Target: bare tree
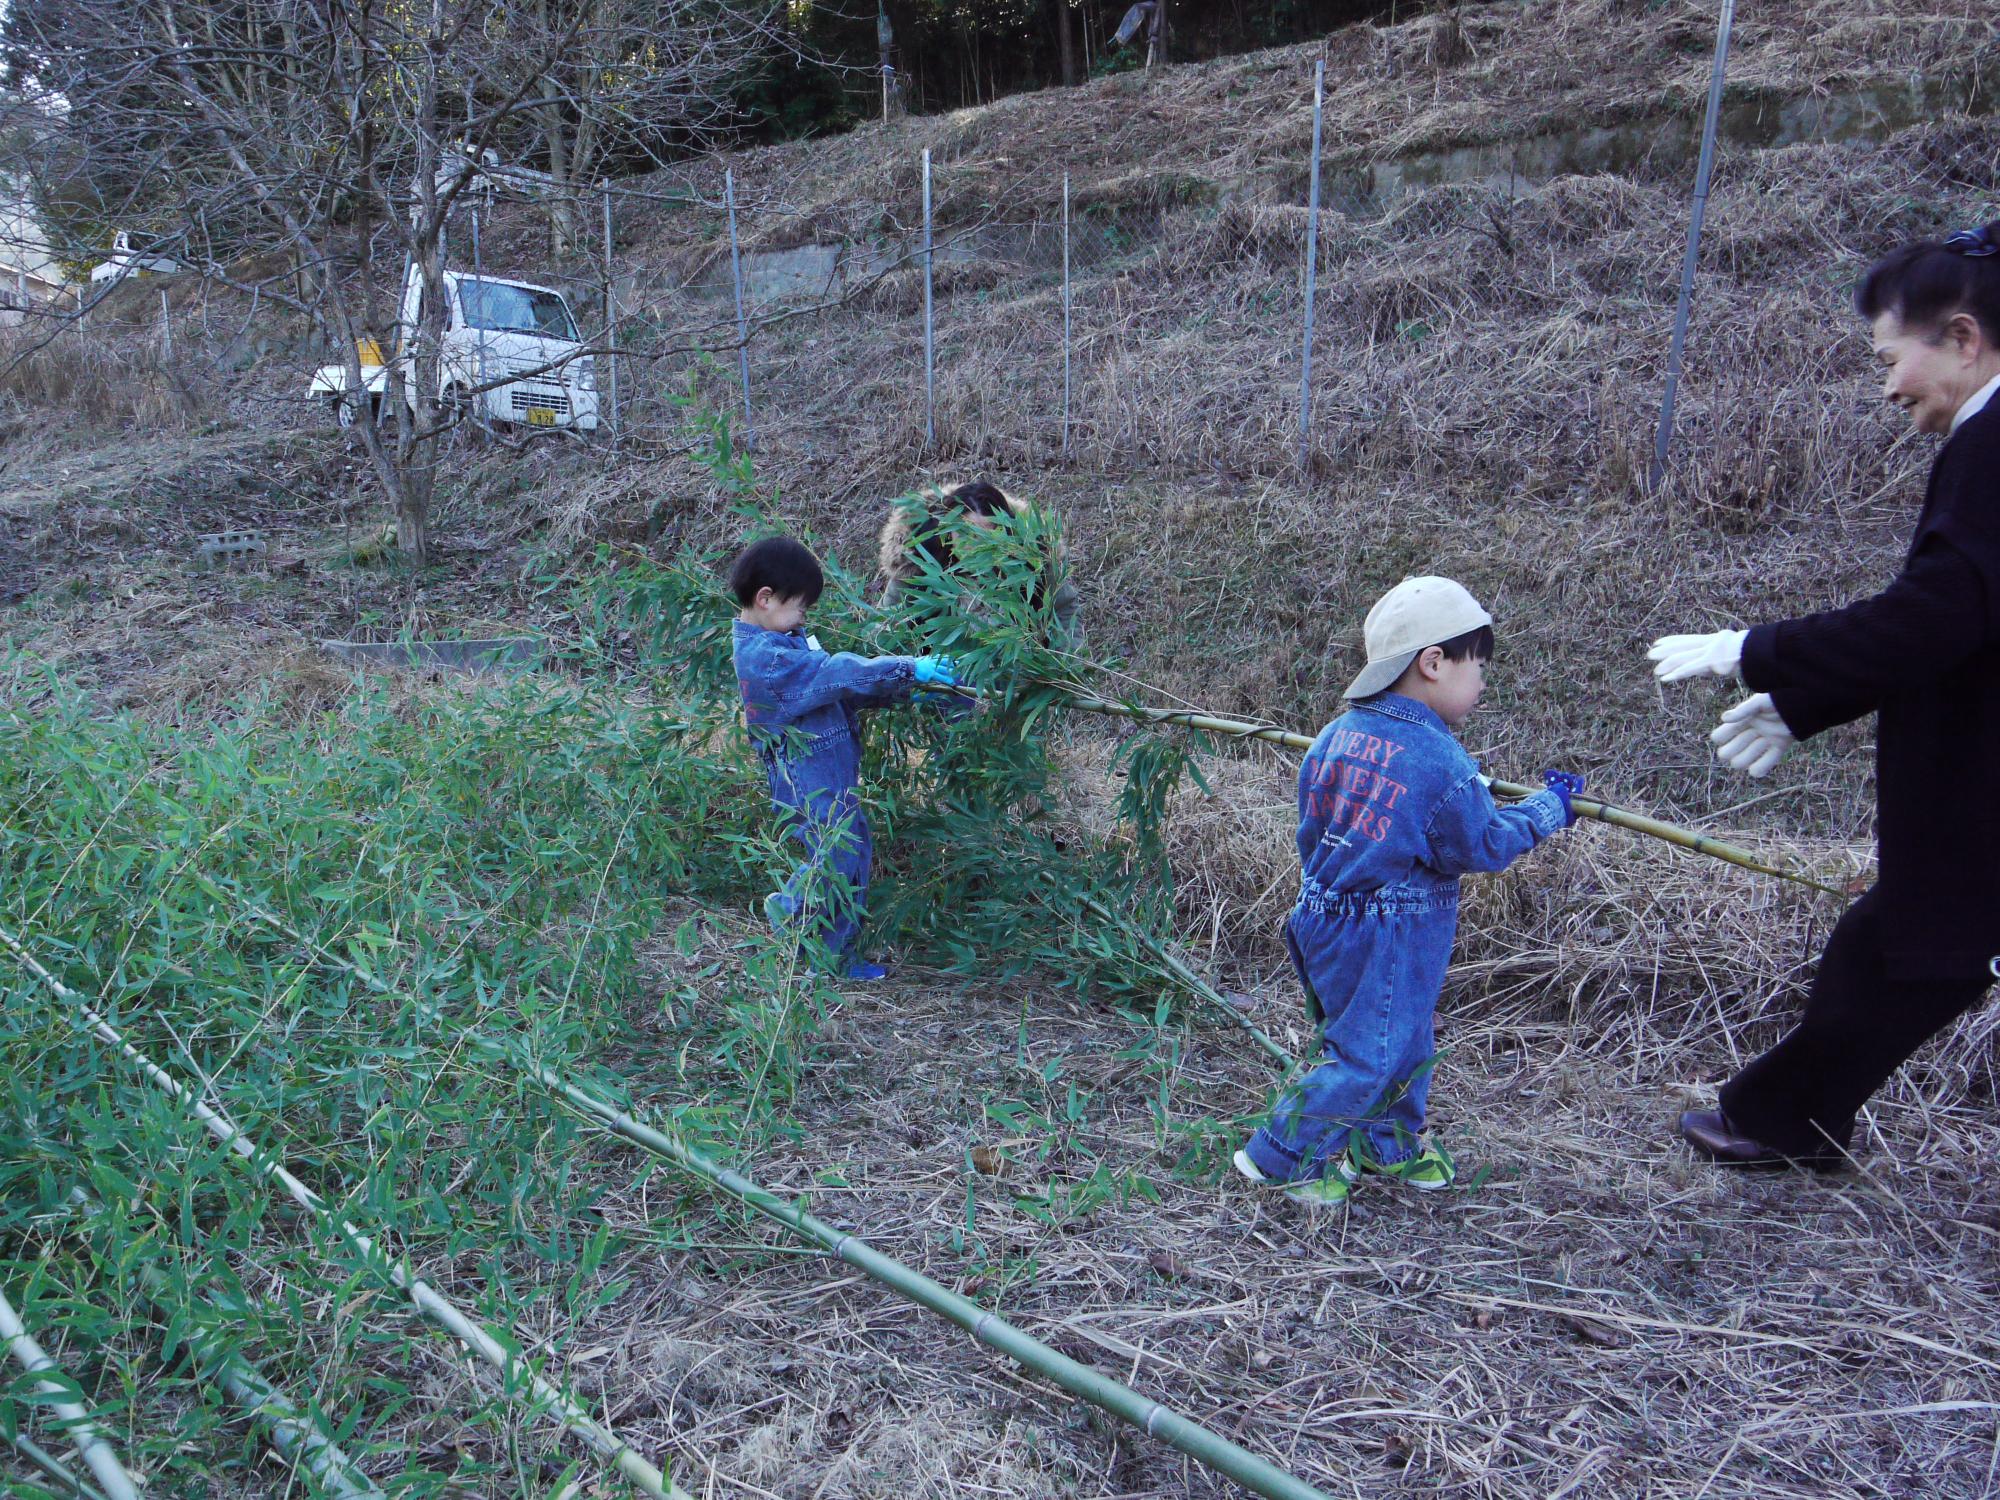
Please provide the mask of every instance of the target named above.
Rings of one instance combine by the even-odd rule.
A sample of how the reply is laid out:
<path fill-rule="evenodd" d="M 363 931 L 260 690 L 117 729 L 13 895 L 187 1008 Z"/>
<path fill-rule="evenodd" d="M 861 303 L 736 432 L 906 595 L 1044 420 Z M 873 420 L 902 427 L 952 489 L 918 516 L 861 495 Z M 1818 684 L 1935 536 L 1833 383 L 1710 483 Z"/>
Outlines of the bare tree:
<path fill-rule="evenodd" d="M 418 561 L 429 553 L 428 517 L 445 438 L 457 422 L 440 383 L 446 263 L 456 208 L 491 185 L 484 162 L 538 160 L 561 244 L 576 244 L 594 173 L 696 143 L 727 120 L 731 86 L 778 41 L 762 0 L 428 0 L 12 0 L 0 25 L 9 84 L 41 109 L 37 202 L 58 254 L 88 259 L 114 224 L 141 225 L 153 245 L 205 275 L 301 313 L 346 364 L 350 391 L 364 390 L 361 347 L 369 339 L 412 355 L 388 364 L 388 400 L 357 407 L 359 441 L 396 517 L 400 547 Z M 409 274 L 420 291 L 411 317 L 399 290 Z"/>

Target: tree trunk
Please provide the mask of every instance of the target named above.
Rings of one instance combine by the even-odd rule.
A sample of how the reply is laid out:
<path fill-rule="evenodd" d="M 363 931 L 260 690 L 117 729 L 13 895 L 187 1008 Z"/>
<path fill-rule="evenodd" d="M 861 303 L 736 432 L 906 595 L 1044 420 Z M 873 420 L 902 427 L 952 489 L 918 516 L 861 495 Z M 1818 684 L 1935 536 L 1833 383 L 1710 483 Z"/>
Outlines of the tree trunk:
<path fill-rule="evenodd" d="M 570 153 L 561 111 L 561 97 L 553 79 L 545 75 L 541 81 L 541 93 L 545 102 L 542 112 L 549 156 L 549 170 L 556 183 L 556 191 L 551 201 L 550 216 L 554 253 L 560 258 L 575 247 L 580 237 L 571 187 Z"/>
<path fill-rule="evenodd" d="M 400 475 L 400 493 L 397 497 L 396 524 L 399 550 L 419 567 L 429 562 L 428 514 L 434 475 L 433 466 L 427 462 L 404 467 Z"/>
<path fill-rule="evenodd" d="M 1061 74 L 1062 83 L 1066 86 L 1073 86 L 1078 82 L 1076 57 L 1073 32 L 1074 28 L 1070 12 L 1069 0 L 1053 0 L 1055 24 L 1058 36 Z"/>

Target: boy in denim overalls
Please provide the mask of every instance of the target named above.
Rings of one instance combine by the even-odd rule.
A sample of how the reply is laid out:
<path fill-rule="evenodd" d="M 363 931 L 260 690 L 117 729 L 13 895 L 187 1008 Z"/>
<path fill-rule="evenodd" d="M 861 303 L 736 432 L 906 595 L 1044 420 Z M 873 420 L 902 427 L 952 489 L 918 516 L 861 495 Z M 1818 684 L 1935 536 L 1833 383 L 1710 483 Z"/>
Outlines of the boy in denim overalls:
<path fill-rule="evenodd" d="M 860 759 L 859 710 L 907 700 L 918 686 L 954 687 L 958 680 L 949 657 L 871 657 L 825 652 L 802 629 L 805 613 L 823 591 L 823 571 L 809 549 L 789 538 L 773 537 L 752 544 L 735 560 L 729 583 L 742 608 L 733 631 L 734 657 L 747 727 L 763 765 L 782 827 L 805 846 L 806 857 L 763 908 L 774 928 L 825 942 L 836 972 L 855 980 L 880 980 L 888 971 L 861 958 L 857 948 L 872 860 L 870 832 L 856 794 Z"/>
<path fill-rule="evenodd" d="M 1364 1171 L 1382 1173 L 1423 1191 L 1447 1187 L 1456 1171 L 1444 1149 L 1421 1141 L 1434 1047 L 1434 1014 L 1455 934 L 1461 875 L 1504 868 L 1541 840 L 1573 823 L 1570 800 L 1584 779 L 1562 772 L 1544 772 L 1545 790 L 1506 808 L 1496 804 L 1471 758 L 1453 736 L 1481 695 L 1494 640 L 1490 615 L 1461 586 L 1445 578 L 1406 578 L 1373 606 L 1363 626 L 1368 665 L 1346 691 L 1350 710 L 1322 731 L 1304 761 L 1299 782 L 1302 888 L 1286 930 L 1287 945 L 1322 1037 L 1322 1061 L 1285 1093 L 1233 1162 L 1241 1175 L 1311 1203 L 1342 1204 Z"/>

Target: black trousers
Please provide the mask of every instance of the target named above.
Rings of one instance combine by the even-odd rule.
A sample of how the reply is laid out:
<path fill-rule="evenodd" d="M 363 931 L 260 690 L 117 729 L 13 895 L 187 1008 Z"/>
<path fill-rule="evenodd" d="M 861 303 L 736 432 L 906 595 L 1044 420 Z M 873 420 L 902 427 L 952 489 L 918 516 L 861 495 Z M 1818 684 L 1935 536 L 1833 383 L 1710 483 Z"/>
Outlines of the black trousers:
<path fill-rule="evenodd" d="M 1857 1111 L 1888 1077 L 1926 1041 L 1980 1001 L 1993 979 L 1983 968 L 1960 977 L 1920 980 L 1892 975 L 1883 955 L 1884 924 L 1875 890 L 1857 900 L 1838 922 L 1825 948 L 1799 1025 L 1776 1046 L 1750 1063 L 1720 1091 L 1719 1104 L 1736 1127 L 1769 1147 L 1803 1159 L 1834 1158 L 1850 1145 Z"/>

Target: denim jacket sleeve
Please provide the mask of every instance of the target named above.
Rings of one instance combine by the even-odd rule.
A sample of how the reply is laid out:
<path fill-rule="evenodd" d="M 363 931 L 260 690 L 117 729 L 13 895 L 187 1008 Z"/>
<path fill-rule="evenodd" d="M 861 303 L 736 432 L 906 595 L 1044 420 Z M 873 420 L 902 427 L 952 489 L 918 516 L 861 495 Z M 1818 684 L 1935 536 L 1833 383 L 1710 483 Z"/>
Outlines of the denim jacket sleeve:
<path fill-rule="evenodd" d="M 898 656 L 870 658 L 842 652 L 789 651 L 771 654 L 763 663 L 762 694 L 785 720 L 834 704 L 851 704 L 860 707 L 907 698 L 914 682 L 914 658 Z"/>
<path fill-rule="evenodd" d="M 1440 800 L 1425 830 L 1430 847 L 1429 865 L 1448 876 L 1501 871 L 1545 838 L 1567 826 L 1560 800 L 1553 792 L 1542 791 L 1509 806 L 1500 806 L 1475 774 L 1464 779 Z"/>

